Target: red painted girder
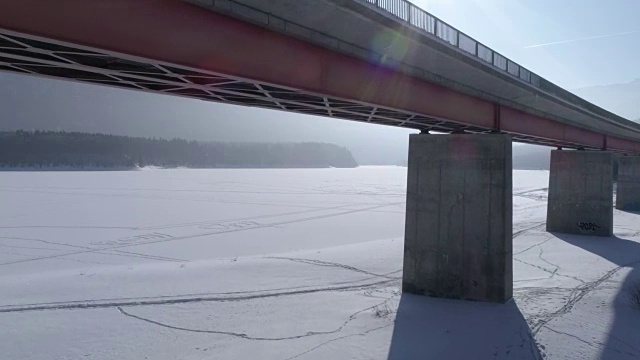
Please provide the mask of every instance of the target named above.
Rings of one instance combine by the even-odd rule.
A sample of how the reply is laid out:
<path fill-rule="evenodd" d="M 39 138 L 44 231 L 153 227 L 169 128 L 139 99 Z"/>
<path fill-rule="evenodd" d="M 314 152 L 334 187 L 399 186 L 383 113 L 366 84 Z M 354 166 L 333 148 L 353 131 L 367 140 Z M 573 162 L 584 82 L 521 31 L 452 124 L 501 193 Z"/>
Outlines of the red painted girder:
<path fill-rule="evenodd" d="M 606 136 L 600 133 L 563 124 L 550 119 L 544 118 L 513 109 L 504 107 L 500 107 L 500 122 L 501 130 L 507 132 L 537 137 L 551 140 L 555 140 L 575 144 L 580 144 L 587 147 L 602 148 L 606 145 L 606 149 L 610 149 L 634 152 L 640 151 L 640 144 L 631 140 L 623 139 L 612 136 Z"/>
<path fill-rule="evenodd" d="M 624 150 L 633 153 L 640 153 L 640 143 L 626 139 L 608 136 L 607 139 L 607 149 L 613 149 Z"/>
<path fill-rule="evenodd" d="M 332 51 L 176 0 L 0 0 L 0 27 L 14 31 L 143 58 L 200 69 L 334 97 L 360 101 L 375 105 L 393 108 L 491 129 L 494 123 L 494 105 L 490 102 L 451 90 L 444 87 Z M 501 128 L 506 131 L 597 147 L 603 143 L 603 135 L 569 126 L 551 120 L 502 107 Z M 609 137 L 608 148 L 638 151 L 636 142 Z"/>

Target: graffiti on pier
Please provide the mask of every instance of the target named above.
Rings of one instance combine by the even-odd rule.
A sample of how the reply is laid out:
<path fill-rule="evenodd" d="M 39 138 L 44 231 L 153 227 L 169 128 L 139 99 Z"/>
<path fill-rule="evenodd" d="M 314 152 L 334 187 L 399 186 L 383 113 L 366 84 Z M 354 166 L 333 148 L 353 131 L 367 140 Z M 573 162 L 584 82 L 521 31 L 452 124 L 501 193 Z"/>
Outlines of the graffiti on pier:
<path fill-rule="evenodd" d="M 590 231 L 595 232 L 596 230 L 600 228 L 597 224 L 590 222 L 579 222 L 579 224 L 578 226 L 581 230 L 586 231 Z"/>

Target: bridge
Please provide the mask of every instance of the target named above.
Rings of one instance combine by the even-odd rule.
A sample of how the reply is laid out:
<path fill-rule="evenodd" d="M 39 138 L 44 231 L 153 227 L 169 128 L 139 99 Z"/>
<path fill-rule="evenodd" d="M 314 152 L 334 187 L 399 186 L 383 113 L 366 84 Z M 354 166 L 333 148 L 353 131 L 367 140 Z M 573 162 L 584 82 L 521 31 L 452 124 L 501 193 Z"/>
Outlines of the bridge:
<path fill-rule="evenodd" d="M 410 136 L 403 290 L 440 297 L 502 302 L 512 297 L 512 224 L 511 141 L 558 147 L 552 151 L 547 226 L 550 231 L 606 236 L 612 235 L 613 220 L 612 169 L 615 153 L 621 154 L 616 207 L 635 211 L 640 205 L 640 139 L 640 126 L 579 98 L 406 0 L 58 0 L 5 0 L 0 3 L 0 70 L 247 106 L 251 106 L 421 130 Z"/>

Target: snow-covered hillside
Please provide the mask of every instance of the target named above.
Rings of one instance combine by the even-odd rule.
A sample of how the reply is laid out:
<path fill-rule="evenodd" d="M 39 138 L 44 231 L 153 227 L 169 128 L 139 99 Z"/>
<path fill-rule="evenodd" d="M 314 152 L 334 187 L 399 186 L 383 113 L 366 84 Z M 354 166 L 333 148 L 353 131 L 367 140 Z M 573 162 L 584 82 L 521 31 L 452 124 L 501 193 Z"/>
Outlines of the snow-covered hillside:
<path fill-rule="evenodd" d="M 0 359 L 462 359 L 631 359 L 640 357 L 640 309 L 633 308 L 628 291 L 640 280 L 640 215 L 615 211 L 615 237 L 589 238 L 544 232 L 548 171 L 514 171 L 514 300 L 504 305 L 464 302 L 401 294 L 406 167 L 363 167 L 355 169 L 255 170 L 156 170 L 121 172 L 0 172 Z"/>

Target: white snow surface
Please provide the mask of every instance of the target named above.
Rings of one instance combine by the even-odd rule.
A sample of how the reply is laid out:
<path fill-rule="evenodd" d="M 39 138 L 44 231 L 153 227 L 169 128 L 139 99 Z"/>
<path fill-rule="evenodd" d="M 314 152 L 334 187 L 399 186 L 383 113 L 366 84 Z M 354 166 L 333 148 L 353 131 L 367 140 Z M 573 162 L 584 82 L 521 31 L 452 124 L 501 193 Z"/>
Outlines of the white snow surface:
<path fill-rule="evenodd" d="M 640 215 L 615 210 L 615 237 L 597 238 L 546 233 L 545 224 L 548 171 L 514 171 L 514 299 L 503 305 L 438 299 L 401 293 L 406 167 L 361 167 L 356 169 L 164 170 L 97 172 L 0 172 L 0 359 L 499 359 L 640 359 L 640 310 L 632 305 L 630 289 L 640 286 Z"/>

